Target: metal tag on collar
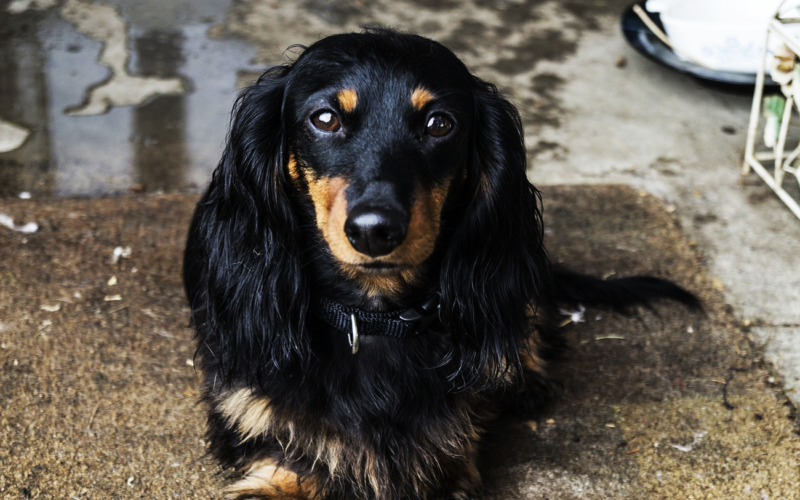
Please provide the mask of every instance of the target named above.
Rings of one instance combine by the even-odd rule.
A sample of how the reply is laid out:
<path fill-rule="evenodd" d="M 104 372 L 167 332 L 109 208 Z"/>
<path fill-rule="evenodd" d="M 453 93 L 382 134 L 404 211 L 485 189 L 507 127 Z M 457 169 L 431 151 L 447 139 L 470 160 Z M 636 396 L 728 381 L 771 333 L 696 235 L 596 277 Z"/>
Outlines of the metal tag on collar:
<path fill-rule="evenodd" d="M 359 348 L 359 336 L 358 332 L 357 321 L 355 313 L 351 313 L 351 332 L 348 336 L 348 342 L 352 349 L 352 354 L 356 354 Z"/>
<path fill-rule="evenodd" d="M 440 306 L 440 294 L 437 292 L 420 306 L 410 308 L 399 315 L 399 318 L 404 321 L 417 324 L 417 334 L 423 331 L 438 318 L 438 313 Z"/>

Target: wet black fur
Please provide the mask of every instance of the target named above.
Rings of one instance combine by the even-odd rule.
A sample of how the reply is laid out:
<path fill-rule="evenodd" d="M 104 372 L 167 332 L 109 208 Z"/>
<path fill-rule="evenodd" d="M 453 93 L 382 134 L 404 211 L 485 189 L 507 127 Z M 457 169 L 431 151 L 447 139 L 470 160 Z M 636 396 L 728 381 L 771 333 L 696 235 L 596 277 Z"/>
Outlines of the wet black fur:
<path fill-rule="evenodd" d="M 302 477 L 317 480 L 323 498 L 441 498 L 458 479 L 458 467 L 438 469 L 437 447 L 460 431 L 459 411 L 466 407 L 479 424 L 487 401 L 502 392 L 528 401 L 514 406 L 535 409 L 549 384 L 541 374 L 527 374 L 529 396 L 524 394 L 519 356 L 531 329 L 530 311 L 538 311 L 539 343 L 528 347 L 547 359 L 560 344 L 559 332 L 546 324 L 557 303 L 582 303 L 623 309 L 663 296 L 696 305 L 696 298 L 671 283 L 651 278 L 604 281 L 560 271 L 552 272 L 542 241 L 543 236 L 539 193 L 527 180 L 522 128 L 517 110 L 490 84 L 474 76 L 446 47 L 421 37 L 380 30 L 325 38 L 305 51 L 294 63 L 268 69 L 237 101 L 225 150 L 208 189 L 196 209 L 187 244 L 184 277 L 198 339 L 198 359 L 206 380 L 211 452 L 226 466 L 243 467 L 258 457 L 272 456 Z M 301 98 L 334 81 L 345 68 L 360 79 L 360 89 L 379 84 L 369 80 L 381 72 L 405 72 L 437 91 L 437 82 L 448 83 L 463 114 L 461 150 L 467 165 L 467 179 L 448 200 L 436 249 L 426 263 L 423 280 L 397 300 L 367 298 L 355 283 L 342 276 L 320 237 L 307 198 L 295 187 L 287 171 L 288 154 L 302 144 Z M 270 398 L 274 414 L 293 423 L 309 439 L 326 439 L 316 429 L 333 430 L 354 446 L 360 443 L 375 450 L 376 465 L 381 475 L 381 492 L 359 486 L 351 476 L 327 477 L 324 467 L 296 450 L 286 451 L 273 436 L 243 442 L 214 405 L 216 395 L 225 389 L 247 387 Z M 345 336 L 308 314 L 312 299 L 318 295 L 372 310 L 394 310 L 417 304 L 432 291 L 441 291 L 440 321 L 433 332 L 403 340 L 380 337 L 368 338 L 357 355 L 351 355 Z M 422 468 L 422 482 L 409 476 Z"/>

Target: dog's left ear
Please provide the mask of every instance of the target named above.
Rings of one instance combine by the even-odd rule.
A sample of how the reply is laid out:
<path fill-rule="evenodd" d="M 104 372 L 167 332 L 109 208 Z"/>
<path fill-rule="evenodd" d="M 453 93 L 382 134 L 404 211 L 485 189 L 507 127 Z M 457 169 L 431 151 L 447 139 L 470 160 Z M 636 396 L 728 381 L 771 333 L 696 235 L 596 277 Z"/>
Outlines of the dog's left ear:
<path fill-rule="evenodd" d="M 247 383 L 262 382 L 272 373 L 283 373 L 297 359 L 305 359 L 304 320 L 308 306 L 308 291 L 297 239 L 299 228 L 288 193 L 286 135 L 283 111 L 291 66 L 279 66 L 267 70 L 257 82 L 243 91 L 235 106 L 226 147 L 207 192 L 196 208 L 188 240 L 184 268 L 184 278 L 200 340 L 200 354 L 206 371 L 215 370 L 223 381 L 232 384 L 239 382 L 234 377 L 248 376 Z"/>
<path fill-rule="evenodd" d="M 549 262 L 543 246 L 543 232 L 539 193 L 527 178 L 524 139 L 520 117 L 515 107 L 500 95 L 495 86 L 473 77 L 474 112 L 473 147 L 468 173 L 468 184 L 473 196 L 454 235 L 444 260 L 440 281 L 442 295 L 440 317 L 452 335 L 456 350 L 453 354 L 457 377 L 466 385 L 486 379 L 495 380 L 516 374 L 519 365 L 518 350 L 530 333 L 531 316 L 548 280 Z"/>

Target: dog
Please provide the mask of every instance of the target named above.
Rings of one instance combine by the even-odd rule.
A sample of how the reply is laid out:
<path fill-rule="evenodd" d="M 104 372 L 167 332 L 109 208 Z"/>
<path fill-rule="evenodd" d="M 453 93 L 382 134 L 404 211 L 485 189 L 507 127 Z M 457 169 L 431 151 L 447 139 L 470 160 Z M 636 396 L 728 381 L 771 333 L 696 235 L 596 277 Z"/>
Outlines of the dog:
<path fill-rule="evenodd" d="M 556 320 L 559 306 L 581 303 L 623 311 L 665 297 L 699 308 L 696 297 L 673 283 L 647 276 L 604 281 L 551 267 L 544 247 L 540 194 L 526 178 L 526 155 L 519 113 L 492 85 L 473 75 L 451 51 L 431 39 L 381 28 L 358 33 L 329 36 L 306 48 L 294 62 L 270 68 L 237 99 L 224 154 L 194 214 L 189 233 L 183 273 L 198 341 L 197 362 L 203 374 L 210 452 L 223 466 L 235 468 L 239 475 L 224 491 L 228 498 L 305 499 L 480 499 L 482 479 L 475 463 L 485 423 L 507 407 L 536 412 L 551 391 L 546 369 L 563 342 Z"/>

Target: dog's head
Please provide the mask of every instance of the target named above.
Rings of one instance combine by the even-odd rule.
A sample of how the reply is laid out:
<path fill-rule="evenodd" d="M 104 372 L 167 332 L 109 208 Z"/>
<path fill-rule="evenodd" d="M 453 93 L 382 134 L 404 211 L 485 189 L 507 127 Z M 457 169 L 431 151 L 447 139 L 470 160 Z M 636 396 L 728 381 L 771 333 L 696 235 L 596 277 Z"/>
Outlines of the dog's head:
<path fill-rule="evenodd" d="M 421 266 L 432 254 L 440 234 L 442 209 L 463 186 L 467 173 L 475 110 L 468 72 L 452 54 L 440 45 L 420 37 L 374 34 L 332 36 L 312 46 L 293 66 L 288 76 L 283 109 L 289 155 L 285 166 L 291 181 L 312 201 L 316 223 L 326 245 L 342 270 L 368 287 L 372 293 L 398 292 L 398 281 L 413 281 Z"/>
<path fill-rule="evenodd" d="M 472 75 L 450 49 L 423 37 L 373 29 L 364 33 L 330 36 L 308 47 L 294 63 L 270 69 L 239 97 L 226 150 L 205 201 L 223 207 L 231 241 L 225 247 L 231 260 L 236 255 L 242 274 L 256 270 L 265 293 L 276 303 L 261 305 L 277 320 L 297 319 L 300 330 L 308 307 L 308 255 L 297 237 L 310 226 L 340 274 L 369 296 L 379 295 L 401 304 L 410 300 L 407 295 L 433 289 L 441 293 L 441 320 L 461 334 L 459 341 L 481 357 L 474 365 L 486 366 L 486 357 L 510 355 L 527 324 L 531 304 L 536 301 L 547 263 L 542 243 L 538 193 L 528 181 L 521 123 L 516 109 L 498 93 L 495 87 Z M 244 276 L 230 276 L 228 287 L 236 290 Z"/>

